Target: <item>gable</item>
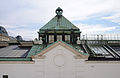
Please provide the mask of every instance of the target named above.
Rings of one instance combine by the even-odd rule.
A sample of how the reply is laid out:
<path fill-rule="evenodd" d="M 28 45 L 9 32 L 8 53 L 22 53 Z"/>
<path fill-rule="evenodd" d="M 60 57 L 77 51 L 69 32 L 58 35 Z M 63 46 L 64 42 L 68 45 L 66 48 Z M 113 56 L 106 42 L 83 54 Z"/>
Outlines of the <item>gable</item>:
<path fill-rule="evenodd" d="M 88 55 L 77 51 L 68 45 L 61 41 L 60 41 L 58 42 L 57 42 L 50 46 L 40 52 L 33 56 L 31 57 L 36 58 L 38 58 L 42 56 L 44 56 L 45 53 L 46 55 L 46 53 L 51 51 L 49 50 L 51 50 L 59 46 L 61 46 L 66 49 L 75 54 L 75 55 L 80 57 L 81 58 L 87 58 L 88 56 Z"/>

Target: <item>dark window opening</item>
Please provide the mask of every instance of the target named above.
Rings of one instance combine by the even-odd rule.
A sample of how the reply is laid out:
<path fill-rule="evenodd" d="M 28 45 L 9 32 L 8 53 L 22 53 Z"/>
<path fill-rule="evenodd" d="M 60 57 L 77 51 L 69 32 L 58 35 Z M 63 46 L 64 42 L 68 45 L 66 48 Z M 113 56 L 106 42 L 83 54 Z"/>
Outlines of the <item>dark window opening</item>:
<path fill-rule="evenodd" d="M 3 78 L 8 78 L 8 75 L 3 75 Z"/>

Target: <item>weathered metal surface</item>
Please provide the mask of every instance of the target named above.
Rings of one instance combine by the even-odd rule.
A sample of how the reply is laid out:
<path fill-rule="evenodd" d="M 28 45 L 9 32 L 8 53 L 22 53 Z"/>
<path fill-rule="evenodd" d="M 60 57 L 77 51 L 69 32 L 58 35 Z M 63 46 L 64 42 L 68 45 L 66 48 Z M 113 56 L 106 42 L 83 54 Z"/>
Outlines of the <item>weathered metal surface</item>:
<path fill-rule="evenodd" d="M 62 30 L 67 29 L 80 29 L 74 25 L 68 20 L 63 16 L 62 16 L 58 19 L 56 15 L 53 19 L 52 19 L 46 24 L 41 28 L 41 30 L 44 29 L 42 30 L 47 29 L 56 29 L 54 30 L 60 29 L 64 29 Z"/>
<path fill-rule="evenodd" d="M 25 57 L 26 55 L 26 54 L 30 48 L 21 48 L 16 45 L 12 45 L 12 46 L 5 47 L 0 49 L 0 57 Z"/>

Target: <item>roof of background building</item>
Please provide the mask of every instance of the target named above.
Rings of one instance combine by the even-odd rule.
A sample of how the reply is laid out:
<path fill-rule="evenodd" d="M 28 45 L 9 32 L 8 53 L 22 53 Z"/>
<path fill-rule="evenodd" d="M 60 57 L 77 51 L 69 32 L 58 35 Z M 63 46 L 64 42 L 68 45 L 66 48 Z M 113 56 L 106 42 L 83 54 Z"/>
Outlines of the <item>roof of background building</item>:
<path fill-rule="evenodd" d="M 0 27 L 0 34 L 2 34 L 8 36 L 8 34 L 5 28 L 1 26 Z"/>

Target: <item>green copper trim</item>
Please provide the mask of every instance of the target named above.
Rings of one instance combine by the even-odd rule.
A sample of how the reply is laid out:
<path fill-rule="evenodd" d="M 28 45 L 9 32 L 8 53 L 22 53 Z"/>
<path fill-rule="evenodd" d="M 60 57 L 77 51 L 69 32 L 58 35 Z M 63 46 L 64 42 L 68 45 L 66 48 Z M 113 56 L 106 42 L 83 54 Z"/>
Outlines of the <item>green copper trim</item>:
<path fill-rule="evenodd" d="M 27 56 L 28 57 L 34 56 L 35 55 L 39 53 L 52 45 L 56 43 L 55 41 L 54 43 L 50 44 L 46 47 L 44 49 L 44 45 L 33 45 L 30 51 Z M 39 49 L 40 48 L 42 49 Z"/>
<path fill-rule="evenodd" d="M 24 57 L 26 58 L 18 57 L 2 57 L 1 56 L 0 61 L 32 61 L 32 58 L 30 57 Z"/>
<path fill-rule="evenodd" d="M 29 57 L 35 54 L 37 50 L 40 45 L 33 45 L 27 56 L 28 57 Z"/>
<path fill-rule="evenodd" d="M 60 41 L 72 48 L 78 52 L 83 55 L 88 56 L 90 54 L 80 52 L 81 49 L 75 49 L 74 45 L 67 44 L 66 42 Z"/>

